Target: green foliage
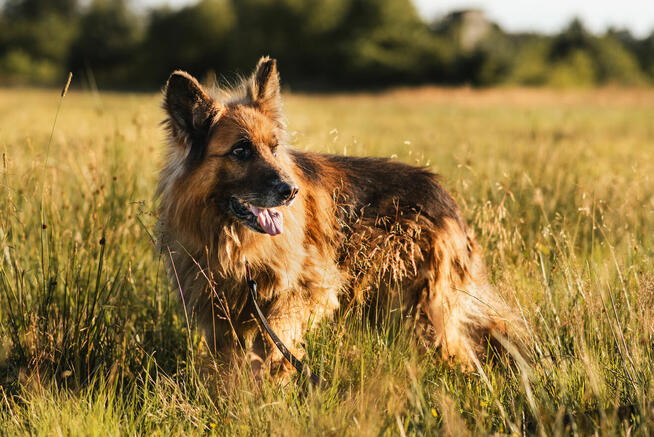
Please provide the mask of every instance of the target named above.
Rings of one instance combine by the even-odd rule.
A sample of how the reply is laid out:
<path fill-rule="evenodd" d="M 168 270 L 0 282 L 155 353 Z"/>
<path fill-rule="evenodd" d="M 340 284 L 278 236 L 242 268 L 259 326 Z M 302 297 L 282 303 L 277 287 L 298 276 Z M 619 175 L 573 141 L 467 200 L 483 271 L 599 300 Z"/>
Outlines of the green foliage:
<path fill-rule="evenodd" d="M 68 48 L 76 32 L 76 21 L 48 7 L 38 8 L 32 5 L 26 11 L 24 15 L 19 14 L 23 9 L 19 8 L 19 2 L 10 2 L 5 5 L 5 12 L 0 19 L 0 80 L 15 83 L 32 83 L 52 84 L 63 76 Z M 55 11 L 51 13 L 39 12 L 51 10 Z"/>
<path fill-rule="evenodd" d="M 641 42 L 610 31 L 604 36 L 596 36 L 587 32 L 579 21 L 573 21 L 569 27 L 556 37 L 546 37 L 531 35 L 518 39 L 519 48 L 514 63 L 514 67 L 509 77 L 508 82 L 526 85 L 549 85 L 557 87 L 585 87 L 606 84 L 643 85 L 654 79 L 639 59 L 639 51 Z"/>
<path fill-rule="evenodd" d="M 200 77 L 219 75 L 228 82 L 233 80 L 235 72 L 249 71 L 261 55 L 277 57 L 286 83 L 302 88 L 371 87 L 426 83 L 469 84 L 480 86 L 514 83 L 525 85 L 590 86 L 606 84 L 642 85 L 654 82 L 654 36 L 640 40 L 623 31 L 612 30 L 600 36 L 589 33 L 578 19 L 556 36 L 544 36 L 506 33 L 477 10 L 455 12 L 429 24 L 419 17 L 411 0 L 201 0 L 176 10 L 166 6 L 136 13 L 128 0 L 93 0 L 88 3 L 75 0 L 8 0 L 0 13 L 0 82 L 50 83 L 70 71 L 101 87 L 157 88 L 174 69 L 184 69 Z"/>
<path fill-rule="evenodd" d="M 514 60 L 514 67 L 511 72 L 507 82 L 530 86 L 541 85 L 547 83 L 548 73 L 548 68 L 547 57 L 550 45 L 549 40 L 540 37 L 530 36 L 524 38 L 516 52 Z"/>
<path fill-rule="evenodd" d="M 0 59 L 0 70 L 3 75 L 3 80 L 9 83 L 16 84 L 34 83 L 49 84 L 53 84 L 61 75 L 60 67 L 57 63 L 43 58 L 37 59 L 32 58 L 30 54 L 21 49 L 15 49 L 4 53 Z"/>
<path fill-rule="evenodd" d="M 4 12 L 7 17 L 11 19 L 33 19 L 51 15 L 58 15 L 68 18 L 72 18 L 78 11 L 78 0 L 6 0 L 4 3 Z"/>
<path fill-rule="evenodd" d="M 374 77 L 378 83 L 384 84 L 425 82 L 441 80 L 445 77 L 441 72 L 446 69 L 448 50 L 446 43 L 431 36 L 423 26 L 419 24 L 408 29 L 401 26 L 385 26 L 350 41 L 347 49 L 350 62 L 344 66 L 344 72 L 347 76 L 343 80 L 350 80 L 356 83 L 365 83 L 366 78 Z"/>
<path fill-rule="evenodd" d="M 141 41 L 141 31 L 137 17 L 129 10 L 127 0 L 93 0 L 89 8 L 80 16 L 79 30 L 69 49 L 67 65 L 69 69 L 78 73 L 90 74 L 95 72 L 95 77 L 105 85 L 112 85 L 127 84 L 134 73 L 134 60 L 138 58 Z"/>
<path fill-rule="evenodd" d="M 184 69 L 201 76 L 211 70 L 222 72 L 229 68 L 227 57 L 229 53 L 227 39 L 236 24 L 232 2 L 228 0 L 204 0 L 176 11 L 165 8 L 155 10 L 151 13 L 142 50 L 139 54 L 140 59 L 135 61 L 142 74 L 135 77 L 145 81 L 154 79 L 157 84 L 162 83 L 174 69 Z"/>
<path fill-rule="evenodd" d="M 641 66 L 645 72 L 650 78 L 654 78 L 654 30 L 651 35 L 647 38 L 639 42 L 638 42 L 636 51 L 639 62 Z"/>
<path fill-rule="evenodd" d="M 610 34 L 600 37 L 593 36 L 585 30 L 580 21 L 576 20 L 571 23 L 569 27 L 552 41 L 548 57 L 552 62 L 554 67 L 552 72 L 551 83 L 570 86 L 578 83 L 584 85 L 613 82 L 627 84 L 638 84 L 644 81 L 643 75 L 633 54 L 628 52 L 626 48 Z"/>
<path fill-rule="evenodd" d="M 599 83 L 606 83 L 612 82 L 621 84 L 636 85 L 644 83 L 646 79 L 643 71 L 641 70 L 635 55 L 614 38 L 613 39 L 609 34 L 597 39 L 597 48 L 595 56 L 596 69 Z"/>
<path fill-rule="evenodd" d="M 361 0 L 299 1 L 289 0 L 246 0 L 234 3 L 238 22 L 229 42 L 240 49 L 233 51 L 232 64 L 248 70 L 263 52 L 279 59 L 281 65 L 293 66 L 283 74 L 286 80 L 348 86 L 391 83 L 427 82 L 443 63 L 441 54 L 445 45 L 429 34 L 426 24 L 420 20 L 410 0 L 385 0 L 381 1 Z M 296 38 L 303 43 L 294 44 Z"/>
<path fill-rule="evenodd" d="M 553 62 L 549 68 L 547 79 L 547 84 L 558 87 L 589 86 L 593 85 L 597 82 L 596 71 L 594 68 L 592 57 L 585 51 L 580 49 L 575 49 L 568 52 L 562 57 Z"/>

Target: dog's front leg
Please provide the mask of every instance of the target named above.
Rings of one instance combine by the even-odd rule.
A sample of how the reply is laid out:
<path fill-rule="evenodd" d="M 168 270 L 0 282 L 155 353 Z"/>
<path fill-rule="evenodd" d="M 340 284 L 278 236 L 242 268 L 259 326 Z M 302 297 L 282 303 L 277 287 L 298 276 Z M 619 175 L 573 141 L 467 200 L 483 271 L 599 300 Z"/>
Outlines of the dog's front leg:
<path fill-rule="evenodd" d="M 301 360 L 304 355 L 304 350 L 301 344 L 311 318 L 311 309 L 305 298 L 289 293 L 284 296 L 280 296 L 267 311 L 268 322 L 281 341 L 297 359 Z M 270 337 L 262 331 L 266 341 L 266 360 L 272 376 L 281 380 L 287 380 L 292 373 L 293 367 L 286 359 Z"/>
<path fill-rule="evenodd" d="M 323 288 L 317 287 L 308 292 L 289 292 L 278 297 L 267 311 L 267 317 L 271 327 L 283 343 L 297 359 L 301 360 L 305 353 L 301 344 L 305 333 L 310 326 L 318 323 L 325 317 L 330 317 L 338 307 L 337 290 L 333 288 Z M 288 379 L 294 369 L 268 335 L 264 333 L 266 340 L 266 361 L 269 366 L 271 375 L 282 380 Z"/>

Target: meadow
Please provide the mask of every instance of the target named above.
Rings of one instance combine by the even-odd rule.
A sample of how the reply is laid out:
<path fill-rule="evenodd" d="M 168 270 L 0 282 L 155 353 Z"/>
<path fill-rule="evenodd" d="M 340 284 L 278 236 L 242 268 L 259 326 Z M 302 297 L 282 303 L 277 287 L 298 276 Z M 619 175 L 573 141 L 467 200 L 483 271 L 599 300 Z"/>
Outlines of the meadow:
<path fill-rule="evenodd" d="M 654 90 L 608 88 L 593 90 L 467 89 L 402 89 L 375 94 L 285 95 L 293 147 L 351 155 L 377 155 L 432 168 L 459 202 L 483 249 L 493 284 L 527 322 L 530 345 L 526 364 L 491 355 L 481 368 L 469 372 L 443 364 L 437 351 L 421 355 L 405 330 L 388 323 L 377 328 L 356 312 L 341 313 L 333 322 L 319 324 L 306 340 L 306 362 L 324 375 L 328 385 L 314 388 L 296 379 L 285 387 L 268 380 L 256 386 L 247 373 L 228 386 L 204 370 L 209 359 L 200 335 L 187 321 L 152 241 L 157 214 L 154 189 L 164 149 L 160 95 L 87 92 L 73 87 L 62 100 L 58 90 L 0 89 L 0 435 L 361 435 L 652 435 L 654 425 Z"/>

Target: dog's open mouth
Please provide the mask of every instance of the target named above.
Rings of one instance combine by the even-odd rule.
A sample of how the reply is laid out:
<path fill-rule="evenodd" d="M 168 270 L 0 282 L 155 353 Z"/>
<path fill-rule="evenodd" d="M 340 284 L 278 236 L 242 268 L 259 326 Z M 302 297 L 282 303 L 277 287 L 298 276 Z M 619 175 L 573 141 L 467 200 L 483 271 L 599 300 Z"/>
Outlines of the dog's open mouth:
<path fill-rule="evenodd" d="M 273 236 L 283 233 L 283 217 L 280 212 L 273 208 L 260 208 L 238 199 L 232 196 L 231 203 L 231 209 L 236 217 L 252 229 L 258 232 L 267 234 Z"/>

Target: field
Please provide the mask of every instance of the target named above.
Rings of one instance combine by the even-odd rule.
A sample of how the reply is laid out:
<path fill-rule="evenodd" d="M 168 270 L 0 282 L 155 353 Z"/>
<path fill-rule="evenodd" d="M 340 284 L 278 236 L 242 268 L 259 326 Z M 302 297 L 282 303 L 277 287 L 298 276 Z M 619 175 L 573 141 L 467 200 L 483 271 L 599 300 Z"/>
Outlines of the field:
<path fill-rule="evenodd" d="M 483 247 L 493 284 L 526 320 L 531 341 L 528 363 L 511 363 L 504 356 L 487 360 L 480 371 L 467 372 L 442 364 L 438 353 L 418 354 L 407 332 L 391 324 L 376 328 L 353 313 L 339 315 L 333 323 L 322 323 L 307 337 L 307 362 L 330 382 L 323 388 L 308 387 L 297 381 L 283 387 L 267 381 L 256 387 L 247 375 L 227 387 L 206 371 L 208 357 L 198 333 L 189 327 L 151 239 L 156 219 L 154 189 L 164 147 L 158 94 L 101 94 L 72 89 L 61 101 L 58 90 L 0 90 L 0 418 L 1 435 L 342 435 L 591 434 L 652 435 L 654 426 L 654 90 L 609 89 L 568 91 L 509 89 L 427 89 L 395 90 L 377 95 L 286 95 L 286 110 L 295 147 L 327 152 L 384 156 L 433 168 L 454 194 Z"/>

